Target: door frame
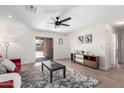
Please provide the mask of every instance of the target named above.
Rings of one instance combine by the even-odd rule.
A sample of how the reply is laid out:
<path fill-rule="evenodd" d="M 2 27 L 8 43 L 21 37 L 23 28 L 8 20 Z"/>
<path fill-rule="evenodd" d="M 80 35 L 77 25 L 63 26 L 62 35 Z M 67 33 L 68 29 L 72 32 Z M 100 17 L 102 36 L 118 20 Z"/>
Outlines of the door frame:
<path fill-rule="evenodd" d="M 120 53 L 119 42 L 119 34 L 115 33 L 113 33 L 111 37 L 111 60 L 112 68 L 114 66 L 118 66 L 119 64 L 119 60 L 120 56 L 119 51 Z"/>

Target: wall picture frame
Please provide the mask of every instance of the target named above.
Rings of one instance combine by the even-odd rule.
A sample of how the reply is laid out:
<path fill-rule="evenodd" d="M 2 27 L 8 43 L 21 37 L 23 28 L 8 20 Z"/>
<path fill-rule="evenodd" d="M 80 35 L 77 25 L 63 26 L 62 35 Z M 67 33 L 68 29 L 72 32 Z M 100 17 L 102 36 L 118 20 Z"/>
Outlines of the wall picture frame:
<path fill-rule="evenodd" d="M 78 44 L 83 44 L 84 42 L 84 36 L 79 36 L 78 39 Z"/>
<path fill-rule="evenodd" d="M 92 43 L 92 34 L 88 34 L 86 35 L 85 36 L 85 43 Z"/>

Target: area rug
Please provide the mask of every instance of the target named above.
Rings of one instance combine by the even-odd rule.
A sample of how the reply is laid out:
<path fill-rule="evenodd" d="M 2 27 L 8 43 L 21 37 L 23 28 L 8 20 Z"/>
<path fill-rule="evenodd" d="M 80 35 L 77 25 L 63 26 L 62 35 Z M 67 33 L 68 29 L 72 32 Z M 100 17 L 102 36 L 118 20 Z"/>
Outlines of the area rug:
<path fill-rule="evenodd" d="M 46 69 L 44 69 L 43 73 L 41 70 L 41 66 L 33 66 L 31 67 L 26 69 L 22 69 L 21 73 L 22 79 L 22 86 L 20 87 L 25 88 L 92 88 L 99 84 L 99 80 L 96 79 L 92 77 L 86 76 L 83 72 L 83 75 L 81 72 L 81 74 L 77 71 L 74 70 L 67 67 L 66 68 L 66 77 L 64 80 L 63 75 L 63 70 L 59 70 L 54 72 L 53 75 L 53 83 L 50 83 L 50 74 L 48 70 Z"/>

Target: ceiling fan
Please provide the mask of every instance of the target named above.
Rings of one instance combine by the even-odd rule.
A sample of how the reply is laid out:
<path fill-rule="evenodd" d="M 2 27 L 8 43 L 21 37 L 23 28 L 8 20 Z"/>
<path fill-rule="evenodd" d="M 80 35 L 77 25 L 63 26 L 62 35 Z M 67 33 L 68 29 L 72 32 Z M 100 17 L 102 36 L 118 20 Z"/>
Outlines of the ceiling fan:
<path fill-rule="evenodd" d="M 54 18 L 50 18 L 55 22 L 49 24 L 55 24 L 55 25 L 54 29 L 55 28 L 58 26 L 62 26 L 60 25 L 65 26 L 71 26 L 68 24 L 62 23 L 70 20 L 71 20 L 71 17 L 68 17 L 62 20 L 58 20 L 60 19 L 60 16 L 56 17 L 54 20 Z"/>

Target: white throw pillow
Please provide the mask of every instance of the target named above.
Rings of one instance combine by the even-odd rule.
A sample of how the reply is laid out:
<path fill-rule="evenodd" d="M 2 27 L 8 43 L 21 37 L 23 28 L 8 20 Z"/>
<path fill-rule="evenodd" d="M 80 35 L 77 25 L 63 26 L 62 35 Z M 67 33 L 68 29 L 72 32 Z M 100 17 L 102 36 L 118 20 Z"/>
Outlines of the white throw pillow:
<path fill-rule="evenodd" d="M 0 74 L 2 74 L 7 73 L 6 69 L 4 65 L 0 63 Z"/>
<path fill-rule="evenodd" d="M 13 62 L 8 59 L 6 59 L 2 61 L 1 64 L 3 64 L 8 71 L 14 71 L 16 66 L 15 65 Z"/>

